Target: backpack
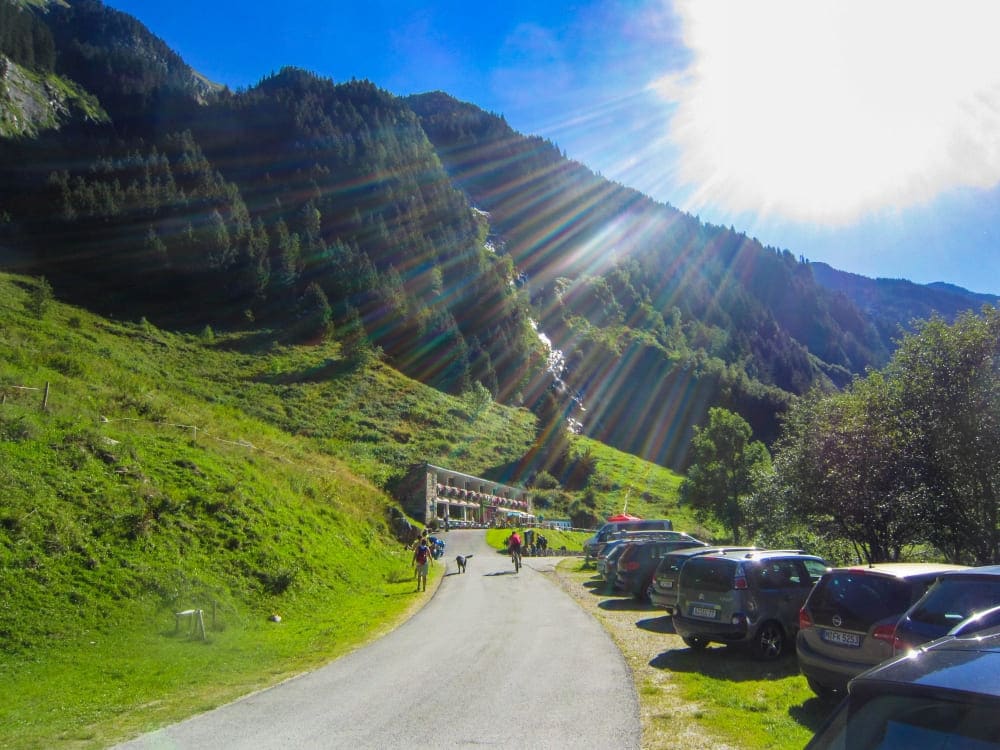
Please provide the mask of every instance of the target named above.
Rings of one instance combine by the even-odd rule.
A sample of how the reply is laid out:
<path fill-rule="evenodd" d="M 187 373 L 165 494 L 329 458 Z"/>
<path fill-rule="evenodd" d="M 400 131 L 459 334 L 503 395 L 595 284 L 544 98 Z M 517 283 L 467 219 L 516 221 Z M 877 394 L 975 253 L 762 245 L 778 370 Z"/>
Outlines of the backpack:
<path fill-rule="evenodd" d="M 416 555 L 416 560 L 418 564 L 422 564 L 427 563 L 428 549 L 425 545 L 421 545 L 417 548 Z"/>

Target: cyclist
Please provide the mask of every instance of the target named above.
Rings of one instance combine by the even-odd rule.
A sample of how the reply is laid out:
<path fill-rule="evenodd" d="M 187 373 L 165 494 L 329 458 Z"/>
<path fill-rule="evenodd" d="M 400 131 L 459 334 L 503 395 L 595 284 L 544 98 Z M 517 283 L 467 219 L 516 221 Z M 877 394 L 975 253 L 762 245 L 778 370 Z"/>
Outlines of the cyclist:
<path fill-rule="evenodd" d="M 512 561 L 514 563 L 516 572 L 519 569 L 520 565 L 522 542 L 521 537 L 516 529 L 510 536 L 507 541 L 508 545 L 508 550 L 511 555 Z"/>

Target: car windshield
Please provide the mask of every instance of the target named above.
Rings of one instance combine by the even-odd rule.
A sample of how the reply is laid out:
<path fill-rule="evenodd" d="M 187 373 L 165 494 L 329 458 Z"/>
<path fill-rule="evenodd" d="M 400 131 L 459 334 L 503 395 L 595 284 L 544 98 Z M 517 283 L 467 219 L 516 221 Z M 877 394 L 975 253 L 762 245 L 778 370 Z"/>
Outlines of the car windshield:
<path fill-rule="evenodd" d="M 974 613 L 1000 604 L 1000 576 L 995 580 L 974 579 L 958 576 L 944 576 L 927 594 L 909 616 L 912 620 L 930 625 L 952 627 Z"/>
<path fill-rule="evenodd" d="M 935 697 L 888 695 L 877 695 L 859 705 L 853 702 L 844 706 L 824 732 L 810 743 L 807 750 L 879 750 L 921 748 L 960 748 L 964 750 L 1000 750 L 1000 714 L 995 703 L 967 703 Z"/>

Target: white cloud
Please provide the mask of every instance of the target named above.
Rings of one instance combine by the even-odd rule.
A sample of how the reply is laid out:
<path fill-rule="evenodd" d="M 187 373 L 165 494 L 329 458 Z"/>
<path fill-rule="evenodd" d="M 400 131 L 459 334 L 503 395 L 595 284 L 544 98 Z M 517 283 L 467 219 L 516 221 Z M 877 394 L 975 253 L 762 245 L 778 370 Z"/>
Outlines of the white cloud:
<path fill-rule="evenodd" d="M 989 0 L 837 0 L 825 2 L 802 0 L 676 0 L 691 61 L 684 70 L 658 80 L 653 88 L 676 107 L 667 136 L 681 154 L 675 176 L 692 188 L 691 211 L 709 205 L 734 214 L 750 212 L 785 219 L 834 224 L 851 222 L 866 214 L 925 202 L 957 186 L 990 187 L 1000 182 L 1000 60 L 994 36 L 1000 25 L 1000 4 Z"/>

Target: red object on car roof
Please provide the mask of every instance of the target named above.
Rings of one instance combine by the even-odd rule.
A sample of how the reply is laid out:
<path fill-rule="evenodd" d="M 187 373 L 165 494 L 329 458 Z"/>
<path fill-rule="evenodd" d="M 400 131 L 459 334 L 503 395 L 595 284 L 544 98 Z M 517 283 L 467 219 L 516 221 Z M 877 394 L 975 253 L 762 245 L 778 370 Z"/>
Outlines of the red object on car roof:
<path fill-rule="evenodd" d="M 612 516 L 607 519 L 608 522 L 637 521 L 642 520 L 641 518 L 637 517 L 627 514 L 622 513 L 617 515 Z"/>

